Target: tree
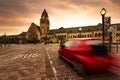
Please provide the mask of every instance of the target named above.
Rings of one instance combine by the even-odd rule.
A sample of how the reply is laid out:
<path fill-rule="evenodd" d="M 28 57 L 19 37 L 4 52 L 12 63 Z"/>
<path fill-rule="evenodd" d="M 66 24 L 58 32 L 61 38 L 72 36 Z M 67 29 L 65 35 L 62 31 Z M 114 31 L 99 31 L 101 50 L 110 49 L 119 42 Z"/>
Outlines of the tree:
<path fill-rule="evenodd" d="M 58 41 L 60 41 L 60 44 L 63 44 L 65 41 L 66 36 L 62 35 L 58 35 L 60 36 L 57 36 Z"/>
<path fill-rule="evenodd" d="M 41 40 L 45 43 L 43 44 L 47 44 L 49 41 L 50 39 L 47 35 L 41 38 Z"/>

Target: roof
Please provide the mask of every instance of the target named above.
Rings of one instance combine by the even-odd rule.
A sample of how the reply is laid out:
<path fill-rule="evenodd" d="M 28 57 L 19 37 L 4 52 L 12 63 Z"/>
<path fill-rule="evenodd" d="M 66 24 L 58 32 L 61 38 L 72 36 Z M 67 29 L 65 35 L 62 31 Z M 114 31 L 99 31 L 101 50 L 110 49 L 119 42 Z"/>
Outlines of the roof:
<path fill-rule="evenodd" d="M 41 18 L 43 16 L 48 17 L 48 15 L 46 9 L 44 9 L 44 11 L 42 13 Z"/>
<path fill-rule="evenodd" d="M 31 26 L 35 26 L 38 30 L 39 32 L 40 30 L 40 26 L 36 25 L 35 23 L 31 23 Z"/>
<path fill-rule="evenodd" d="M 73 39 L 68 39 L 71 40 L 102 40 L 102 38 L 71 38 Z"/>
<path fill-rule="evenodd" d="M 26 36 L 26 32 L 23 32 L 18 35 L 20 36 Z"/>
<path fill-rule="evenodd" d="M 62 33 L 72 33 L 85 32 L 97 31 L 101 31 L 102 29 L 102 24 L 99 23 L 98 25 L 89 26 L 75 27 L 68 28 L 60 27 L 59 29 L 55 29 L 49 30 L 49 34 Z M 117 30 L 120 30 L 120 23 L 116 24 L 111 24 L 111 26 L 115 26 L 116 25 L 117 26 Z M 105 29 L 108 29 L 110 27 L 106 26 L 105 25 Z M 81 27 L 81 31 L 80 29 Z"/>
<path fill-rule="evenodd" d="M 58 29 L 49 30 L 49 34 L 50 34 L 53 33 L 51 34 L 60 33 L 73 33 L 84 32 L 88 32 L 97 30 L 101 30 L 102 29 L 102 25 L 98 25 L 100 26 L 90 26 L 78 27 L 64 28 L 62 27 Z M 81 31 L 80 29 L 81 27 Z"/>

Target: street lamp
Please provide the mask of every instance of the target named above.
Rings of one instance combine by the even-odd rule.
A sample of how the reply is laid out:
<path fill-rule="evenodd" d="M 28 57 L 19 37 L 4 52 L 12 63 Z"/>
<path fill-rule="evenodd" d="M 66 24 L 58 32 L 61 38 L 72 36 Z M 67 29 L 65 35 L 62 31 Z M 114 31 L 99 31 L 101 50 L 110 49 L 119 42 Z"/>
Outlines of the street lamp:
<path fill-rule="evenodd" d="M 100 12 L 100 13 L 102 16 L 102 34 L 103 46 L 104 44 L 104 20 L 106 12 L 106 10 L 107 9 L 103 8 L 102 9 Z"/>
<path fill-rule="evenodd" d="M 82 28 L 79 28 L 80 35 L 77 37 L 81 37 L 79 38 L 83 37 L 81 35 Z"/>

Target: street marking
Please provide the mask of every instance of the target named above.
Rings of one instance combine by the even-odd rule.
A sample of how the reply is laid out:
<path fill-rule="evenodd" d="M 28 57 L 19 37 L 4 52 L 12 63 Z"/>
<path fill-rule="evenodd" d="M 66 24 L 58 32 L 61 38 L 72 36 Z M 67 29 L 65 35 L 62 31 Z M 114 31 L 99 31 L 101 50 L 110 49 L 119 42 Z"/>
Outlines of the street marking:
<path fill-rule="evenodd" d="M 28 58 L 26 57 L 30 54 L 26 54 L 22 57 L 24 58 Z"/>
<path fill-rule="evenodd" d="M 49 61 L 51 59 L 50 55 L 49 57 L 48 55 Z"/>
<path fill-rule="evenodd" d="M 23 53 L 22 55 L 15 56 L 14 59 L 20 58 L 23 57 Z"/>
<path fill-rule="evenodd" d="M 50 59 L 50 63 L 53 64 L 53 63 Z"/>
<path fill-rule="evenodd" d="M 25 54 L 23 54 L 15 56 L 14 59 L 23 58 L 36 57 L 38 56 L 38 53 L 33 53 L 35 54 L 29 53 Z"/>
<path fill-rule="evenodd" d="M 52 68 L 56 75 L 57 72 L 55 68 L 56 67 L 52 67 Z"/>
<path fill-rule="evenodd" d="M 34 54 L 30 57 L 37 57 L 39 55 L 36 54 Z"/>
<path fill-rule="evenodd" d="M 34 54 L 29 54 L 28 57 L 30 57 Z"/>
<path fill-rule="evenodd" d="M 47 55 L 49 59 L 51 65 L 55 78 L 55 80 L 58 80 L 56 74 L 57 76 L 57 71 L 53 65 L 53 61 L 51 59 L 50 54 L 49 56 L 48 52 L 45 47 L 44 47 Z"/>

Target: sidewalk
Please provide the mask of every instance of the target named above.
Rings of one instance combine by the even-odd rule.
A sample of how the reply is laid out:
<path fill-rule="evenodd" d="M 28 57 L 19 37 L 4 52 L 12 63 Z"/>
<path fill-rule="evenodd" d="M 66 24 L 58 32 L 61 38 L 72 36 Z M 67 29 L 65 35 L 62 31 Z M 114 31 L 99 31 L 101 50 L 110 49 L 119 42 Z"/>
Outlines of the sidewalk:
<path fill-rule="evenodd" d="M 116 49 L 118 48 L 112 48 L 111 51 L 112 54 L 115 55 L 120 56 L 120 48 Z"/>

